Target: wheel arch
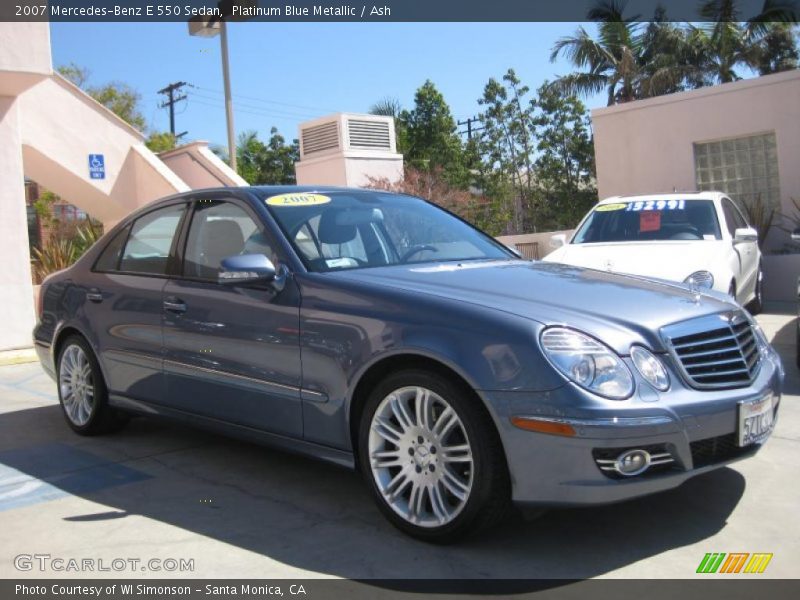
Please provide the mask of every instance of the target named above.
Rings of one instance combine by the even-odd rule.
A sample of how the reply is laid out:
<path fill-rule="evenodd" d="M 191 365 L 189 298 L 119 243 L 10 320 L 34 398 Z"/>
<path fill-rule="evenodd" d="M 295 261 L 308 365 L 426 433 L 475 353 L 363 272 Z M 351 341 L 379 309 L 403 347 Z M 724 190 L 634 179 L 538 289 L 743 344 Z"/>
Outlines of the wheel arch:
<path fill-rule="evenodd" d="M 51 354 L 53 363 L 54 373 L 58 373 L 58 357 L 65 341 L 71 336 L 75 335 L 81 337 L 87 344 L 93 353 L 100 369 L 100 373 L 104 381 L 108 381 L 105 375 L 104 367 L 100 355 L 96 346 L 93 342 L 91 336 L 87 335 L 80 327 L 74 324 L 62 324 L 56 330 L 53 336 L 53 341 L 51 347 Z"/>
<path fill-rule="evenodd" d="M 496 422 L 486 400 L 471 379 L 456 366 L 441 358 L 420 350 L 403 350 L 378 358 L 363 369 L 355 380 L 356 382 L 348 399 L 347 418 L 348 431 L 357 470 L 359 446 L 358 441 L 359 423 L 370 392 L 390 373 L 401 370 L 420 369 L 438 374 L 454 382 L 477 399 L 500 443 L 506 459 L 505 452 Z"/>

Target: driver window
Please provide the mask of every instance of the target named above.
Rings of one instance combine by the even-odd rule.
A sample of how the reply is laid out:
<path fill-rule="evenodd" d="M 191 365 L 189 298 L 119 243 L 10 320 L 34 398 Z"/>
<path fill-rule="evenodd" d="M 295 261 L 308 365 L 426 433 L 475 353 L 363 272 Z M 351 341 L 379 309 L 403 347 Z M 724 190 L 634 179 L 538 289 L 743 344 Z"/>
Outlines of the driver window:
<path fill-rule="evenodd" d="M 722 205 L 726 223 L 726 227 L 728 230 L 731 237 L 733 237 L 735 232 L 736 226 L 734 215 L 735 212 L 730 202 L 723 200 Z"/>
<path fill-rule="evenodd" d="M 725 216 L 726 224 L 731 236 L 734 237 L 735 229 L 748 227 L 747 226 L 746 222 L 730 200 L 726 199 L 723 199 L 723 209 Z"/>
<path fill-rule="evenodd" d="M 193 215 L 188 235 L 184 257 L 183 276 L 216 281 L 221 268 L 221 260 L 231 256 L 245 254 L 263 254 L 276 264 L 277 259 L 272 245 L 256 222 L 240 207 L 229 202 L 213 201 L 200 201 Z"/>

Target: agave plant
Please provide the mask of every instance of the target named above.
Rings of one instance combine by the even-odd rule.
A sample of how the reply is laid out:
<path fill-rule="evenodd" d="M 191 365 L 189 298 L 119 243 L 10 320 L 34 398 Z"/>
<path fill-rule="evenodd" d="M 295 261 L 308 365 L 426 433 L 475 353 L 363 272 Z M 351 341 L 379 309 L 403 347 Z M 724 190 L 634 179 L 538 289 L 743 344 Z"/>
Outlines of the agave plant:
<path fill-rule="evenodd" d="M 51 238 L 40 248 L 32 248 L 33 259 L 32 264 L 35 278 L 37 282 L 41 282 L 44 278 L 50 274 L 68 267 L 76 261 L 79 255 L 76 248 L 74 241 L 70 239 L 57 239 Z"/>
<path fill-rule="evenodd" d="M 103 229 L 101 224 L 88 221 L 86 224 L 77 228 L 73 240 L 77 253 L 76 260 L 86 252 L 103 234 Z"/>
<path fill-rule="evenodd" d="M 55 237 L 48 239 L 42 247 L 32 249 L 32 265 L 35 281 L 40 282 L 51 273 L 67 268 L 80 258 L 102 235 L 102 226 L 91 222 L 83 226 L 76 228 L 74 236 L 69 238 Z"/>
<path fill-rule="evenodd" d="M 775 208 L 766 203 L 762 199 L 761 194 L 757 194 L 752 200 L 742 202 L 747 213 L 748 221 L 758 232 L 758 247 L 762 249 L 768 234 L 773 225 L 773 222 L 777 212 Z"/>

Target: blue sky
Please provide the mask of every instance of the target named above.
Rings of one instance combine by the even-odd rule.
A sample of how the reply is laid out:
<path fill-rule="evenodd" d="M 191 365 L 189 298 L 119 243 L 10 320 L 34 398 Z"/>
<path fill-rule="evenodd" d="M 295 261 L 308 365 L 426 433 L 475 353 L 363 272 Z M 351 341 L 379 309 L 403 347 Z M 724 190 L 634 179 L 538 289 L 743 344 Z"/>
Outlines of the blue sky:
<path fill-rule="evenodd" d="M 522 81 L 534 89 L 547 79 L 571 70 L 562 60 L 552 65 L 549 60 L 551 47 L 558 38 L 575 32 L 577 23 L 384 23 L 234 23 L 229 26 L 232 84 L 237 132 L 254 129 L 265 139 L 274 124 L 286 138 L 295 138 L 299 122 L 335 111 L 366 112 L 371 104 L 385 96 L 397 97 L 405 108 L 412 106 L 414 91 L 427 79 L 431 79 L 443 93 L 458 121 L 478 113 L 477 100 L 490 76 L 499 78 L 512 66 Z M 186 139 L 203 139 L 223 145 L 226 140 L 219 39 L 190 37 L 185 23 L 52 23 L 51 34 L 54 66 L 73 62 L 90 70 L 91 85 L 116 80 L 128 83 L 142 95 L 143 114 L 153 130 L 168 130 L 168 112 L 157 105 L 164 99 L 156 92 L 170 82 L 182 80 L 198 87 L 190 90 L 190 100 L 177 106 L 176 128 L 190 132 Z M 590 108 L 604 105 L 603 95 L 586 100 Z"/>

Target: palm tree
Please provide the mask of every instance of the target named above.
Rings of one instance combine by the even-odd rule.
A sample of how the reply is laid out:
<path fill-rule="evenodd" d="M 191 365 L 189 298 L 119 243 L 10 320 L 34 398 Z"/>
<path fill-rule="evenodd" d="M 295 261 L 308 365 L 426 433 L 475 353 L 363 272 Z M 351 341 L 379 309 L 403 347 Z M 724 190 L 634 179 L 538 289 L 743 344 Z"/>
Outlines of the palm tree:
<path fill-rule="evenodd" d="M 736 0 L 707 0 L 701 5 L 700 14 L 708 22 L 700 26 L 689 25 L 688 40 L 696 58 L 695 66 L 706 73 L 704 84 L 727 83 L 741 79 L 738 69 L 749 68 L 758 70 L 763 74 L 796 67 L 796 46 L 792 33 L 792 25 L 796 20 L 793 3 L 779 0 L 765 0 L 761 13 L 743 22 Z M 777 37 L 778 43 L 774 44 Z"/>
<path fill-rule="evenodd" d="M 676 91 L 688 68 L 672 57 L 678 51 L 674 27 L 665 22 L 663 9 L 657 12 L 654 24 L 643 31 L 641 24 L 636 22 L 637 16 L 623 18 L 624 3 L 618 0 L 601 0 L 588 13 L 588 18 L 598 22 L 598 39 L 593 39 L 581 26 L 574 35 L 562 38 L 555 43 L 550 59 L 554 62 L 562 54 L 580 71 L 557 79 L 552 85 L 564 94 L 586 96 L 606 90 L 609 105 L 630 101 L 640 98 Z M 652 52 L 657 41 L 659 58 L 658 62 L 652 61 Z"/>
<path fill-rule="evenodd" d="M 396 119 L 400 116 L 402 109 L 400 102 L 397 98 L 387 96 L 376 102 L 369 108 L 369 114 L 383 116 L 390 116 Z"/>
<path fill-rule="evenodd" d="M 607 90 L 608 105 L 741 79 L 739 69 L 746 67 L 764 74 L 797 67 L 798 55 L 793 26 L 797 19 L 794 0 L 765 0 L 761 12 L 743 23 L 735 0 L 703 0 L 699 11 L 706 24 L 679 26 L 668 22 L 664 9 L 658 6 L 652 21 L 646 26 L 636 22 L 638 16 L 623 18 L 624 0 L 600 0 L 588 13 L 588 19 L 598 22 L 598 34 L 595 40 L 581 26 L 574 35 L 559 39 L 551 52 L 551 62 L 563 54 L 579 71 L 557 79 L 552 85 L 564 94 L 587 96 Z"/>

